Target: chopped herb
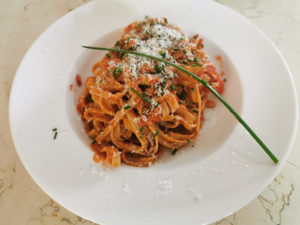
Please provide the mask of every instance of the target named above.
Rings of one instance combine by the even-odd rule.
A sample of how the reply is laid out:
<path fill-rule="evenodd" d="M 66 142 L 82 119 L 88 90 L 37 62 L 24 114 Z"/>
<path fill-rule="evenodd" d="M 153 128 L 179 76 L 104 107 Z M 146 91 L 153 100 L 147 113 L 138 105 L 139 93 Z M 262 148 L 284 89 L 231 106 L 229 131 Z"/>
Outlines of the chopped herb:
<path fill-rule="evenodd" d="M 111 58 L 111 55 L 108 53 L 105 55 L 109 58 Z"/>
<path fill-rule="evenodd" d="M 57 128 L 53 128 L 52 131 L 55 132 L 57 131 Z"/>
<path fill-rule="evenodd" d="M 94 102 L 91 96 L 92 95 L 88 95 L 86 98 L 87 102 Z"/>
<path fill-rule="evenodd" d="M 196 57 L 192 60 L 196 63 L 198 62 L 198 59 Z"/>
<path fill-rule="evenodd" d="M 193 62 L 193 60 L 189 59 L 186 60 L 189 62 Z"/>
<path fill-rule="evenodd" d="M 147 94 L 143 93 L 142 96 L 145 98 L 147 98 Z"/>
<path fill-rule="evenodd" d="M 102 84 L 104 80 L 104 79 L 103 77 L 99 83 L 100 84 Z"/>
<path fill-rule="evenodd" d="M 194 88 L 192 86 L 191 90 L 194 91 Z"/>
<path fill-rule="evenodd" d="M 130 90 L 131 90 L 146 102 L 149 103 L 150 103 L 150 100 L 141 94 L 137 91 L 131 87 L 130 86 Z"/>
<path fill-rule="evenodd" d="M 178 95 L 179 99 L 182 99 L 180 100 L 185 101 L 185 92 L 183 91 L 179 94 Z"/>
<path fill-rule="evenodd" d="M 190 65 L 191 67 L 195 67 L 199 66 L 199 67 L 203 68 L 203 65 L 199 63 L 195 62 L 197 63 Z"/>
<path fill-rule="evenodd" d="M 203 65 L 199 63 L 196 63 L 196 65 L 197 65 L 202 68 L 203 68 Z"/>
<path fill-rule="evenodd" d="M 146 14 L 145 19 L 148 19 L 150 17 L 147 15 Z"/>
<path fill-rule="evenodd" d="M 171 89 L 175 91 L 177 87 L 175 87 L 177 86 L 173 84 L 173 81 L 170 87 Z"/>
<path fill-rule="evenodd" d="M 173 48 L 173 51 L 179 51 L 179 48 Z"/>
<path fill-rule="evenodd" d="M 201 47 L 204 48 L 204 47 L 203 43 Z"/>
<path fill-rule="evenodd" d="M 143 125 L 140 129 L 141 134 L 140 137 L 141 138 L 144 136 L 143 129 L 144 131 L 144 127 Z"/>
<path fill-rule="evenodd" d="M 194 34 L 193 39 L 197 39 L 197 37 L 199 36 L 195 35 Z"/>
<path fill-rule="evenodd" d="M 198 114 L 198 110 L 195 110 L 194 108 L 193 112 Z"/>
<path fill-rule="evenodd" d="M 53 139 L 55 140 L 57 137 L 58 132 L 55 132 Z"/>
<path fill-rule="evenodd" d="M 225 81 L 223 82 L 227 82 L 227 79 L 226 78 L 222 79 Z"/>
<path fill-rule="evenodd" d="M 164 69 L 164 65 L 155 65 L 155 67 L 154 68 L 156 73 L 159 73 L 163 71 Z"/>
<path fill-rule="evenodd" d="M 172 151 L 172 155 L 175 155 L 177 153 L 178 149 L 177 148 Z"/>
<path fill-rule="evenodd" d="M 187 60 L 186 62 L 184 59 L 183 64 L 187 64 Z"/>
<path fill-rule="evenodd" d="M 160 103 L 161 102 L 157 102 L 154 106 L 156 109 Z"/>
<path fill-rule="evenodd" d="M 187 54 L 187 52 L 184 48 L 183 52 L 186 54 Z"/>
<path fill-rule="evenodd" d="M 162 83 L 162 84 L 165 88 L 167 80 L 164 79 Z"/>
<path fill-rule="evenodd" d="M 119 39 L 115 44 L 115 46 L 118 46 L 120 43 Z"/>
<path fill-rule="evenodd" d="M 124 52 L 119 54 L 120 59 L 122 59 L 125 54 Z"/>
<path fill-rule="evenodd" d="M 192 141 L 188 139 L 187 141 L 188 143 L 192 143 Z"/>
<path fill-rule="evenodd" d="M 167 57 L 166 56 L 166 52 L 161 52 L 160 54 L 162 57 L 163 58 Z"/>
<path fill-rule="evenodd" d="M 167 18 L 164 17 L 163 19 L 166 24 L 168 23 L 168 22 Z"/>
<path fill-rule="evenodd" d="M 125 106 L 124 109 L 130 109 L 132 107 L 129 105 L 127 106 Z"/>
<path fill-rule="evenodd" d="M 157 130 L 154 135 L 154 139 L 159 133 L 159 131 Z"/>
<path fill-rule="evenodd" d="M 113 73 L 115 79 L 119 79 L 117 78 L 121 75 L 122 71 L 122 68 L 120 67 L 116 68 L 114 68 Z"/>
<path fill-rule="evenodd" d="M 181 36 L 180 41 L 184 40 L 184 37 L 182 37 Z"/>

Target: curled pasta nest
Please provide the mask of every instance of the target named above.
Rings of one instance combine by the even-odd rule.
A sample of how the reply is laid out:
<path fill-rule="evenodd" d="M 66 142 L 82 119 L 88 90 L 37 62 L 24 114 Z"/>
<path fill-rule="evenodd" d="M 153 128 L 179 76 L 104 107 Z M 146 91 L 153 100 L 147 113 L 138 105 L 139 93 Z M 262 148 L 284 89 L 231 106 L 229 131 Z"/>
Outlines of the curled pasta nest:
<path fill-rule="evenodd" d="M 94 160 L 114 167 L 124 163 L 132 166 L 147 167 L 156 162 L 166 148 L 171 149 L 178 149 L 194 140 L 198 135 L 204 119 L 204 108 L 213 108 L 216 104 L 208 99 L 209 91 L 188 75 L 162 63 L 153 60 L 149 60 L 138 56 L 109 52 L 98 62 L 92 68 L 93 75 L 87 78 L 85 82 L 85 89 L 78 101 L 77 109 L 81 116 L 86 131 L 93 141 L 90 146 L 94 152 Z M 214 66 L 202 50 L 204 41 L 196 35 L 190 38 L 186 37 L 178 27 L 170 25 L 166 19 L 146 18 L 143 22 L 134 22 L 126 27 L 122 36 L 116 43 L 114 48 L 119 48 L 142 52 L 160 57 L 178 64 L 199 77 L 206 80 L 212 87 L 220 93 L 224 91 L 224 82 L 221 78 L 223 74 L 217 72 Z"/>

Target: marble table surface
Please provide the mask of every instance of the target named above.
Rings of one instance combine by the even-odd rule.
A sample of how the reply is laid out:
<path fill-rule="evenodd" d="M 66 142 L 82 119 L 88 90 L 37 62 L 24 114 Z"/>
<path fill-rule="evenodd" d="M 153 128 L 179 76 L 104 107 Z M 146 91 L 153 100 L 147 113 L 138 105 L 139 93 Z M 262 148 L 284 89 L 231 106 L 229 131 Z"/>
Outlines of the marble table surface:
<path fill-rule="evenodd" d="M 34 41 L 49 25 L 62 16 L 80 5 L 85 4 L 88 0 L 0 0 L 0 134 L 0 225 L 55 225 L 59 224 L 66 225 L 90 225 L 95 223 L 87 221 L 63 208 L 46 195 L 33 181 L 22 165 L 16 153 L 10 134 L 8 119 L 8 105 L 10 88 L 18 65 L 27 50 Z M 298 131 L 291 155 L 280 173 L 264 192 L 249 204 L 237 212 L 213 224 L 215 225 L 247 225 L 251 224 L 260 225 L 295 225 L 300 223 L 300 132 Z M 226 5 L 245 16 L 265 32 L 282 53 L 290 67 L 296 83 L 299 100 L 300 85 L 300 0 L 218 0 L 219 3 Z"/>

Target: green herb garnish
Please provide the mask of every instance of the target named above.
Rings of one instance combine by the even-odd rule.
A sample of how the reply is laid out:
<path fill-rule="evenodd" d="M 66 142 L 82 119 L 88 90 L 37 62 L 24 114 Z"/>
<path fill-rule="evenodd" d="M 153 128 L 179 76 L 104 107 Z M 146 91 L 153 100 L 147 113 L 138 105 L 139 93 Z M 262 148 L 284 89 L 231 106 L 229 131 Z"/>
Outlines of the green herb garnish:
<path fill-rule="evenodd" d="M 203 68 L 203 65 L 199 63 L 195 63 L 189 66 L 194 67 L 200 66 L 199 67 Z"/>
<path fill-rule="evenodd" d="M 124 109 L 127 110 L 125 109 L 130 109 L 132 107 L 129 105 L 127 106 L 125 106 Z"/>
<path fill-rule="evenodd" d="M 92 95 L 88 95 L 86 98 L 87 101 L 90 102 L 94 102 L 91 96 Z"/>
<path fill-rule="evenodd" d="M 159 53 L 162 57 L 163 58 L 167 57 L 166 56 L 166 52 L 162 52 L 160 53 Z"/>
<path fill-rule="evenodd" d="M 111 55 L 108 53 L 105 55 L 109 58 L 111 58 Z"/>
<path fill-rule="evenodd" d="M 177 148 L 172 151 L 172 155 L 175 155 L 177 153 L 178 149 Z"/>
<path fill-rule="evenodd" d="M 186 98 L 185 100 L 185 92 L 183 91 L 179 94 L 177 94 L 180 100 L 181 100 L 185 102 Z"/>
<path fill-rule="evenodd" d="M 173 81 L 170 87 L 171 89 L 175 91 L 177 87 L 175 87 L 177 86 L 173 84 Z"/>
<path fill-rule="evenodd" d="M 164 65 L 155 65 L 154 68 L 155 72 L 158 73 L 162 72 L 164 69 Z"/>
<path fill-rule="evenodd" d="M 113 73 L 115 79 L 118 79 L 122 72 L 122 68 L 120 67 L 116 68 L 114 68 Z"/>
<path fill-rule="evenodd" d="M 193 110 L 193 112 L 198 114 L 198 110 Z"/>
<path fill-rule="evenodd" d="M 125 53 L 120 53 L 119 58 L 120 56 L 120 60 L 121 59 L 124 57 Z"/>
<path fill-rule="evenodd" d="M 149 58 L 157 61 L 164 62 L 164 63 L 173 67 L 187 74 L 199 82 L 206 88 L 224 105 L 234 116 L 241 124 L 254 139 L 262 148 L 265 152 L 272 160 L 275 164 L 279 161 L 277 158 L 263 142 L 249 126 L 242 118 L 231 106 L 231 105 L 226 102 L 219 93 L 208 84 L 205 80 L 200 78 L 196 75 L 177 65 L 169 61 L 153 56 L 145 54 L 140 52 L 136 52 L 123 49 L 106 48 L 102 47 L 82 46 L 82 47 L 90 49 L 111 51 L 132 54 Z M 133 89 L 135 93 L 139 93 Z"/>
<path fill-rule="evenodd" d="M 143 125 L 140 129 L 141 134 L 140 137 L 141 138 L 144 136 L 143 129 L 144 131 L 144 127 Z"/>
<path fill-rule="evenodd" d="M 192 141 L 188 139 L 187 141 L 188 143 L 192 143 Z"/>
<path fill-rule="evenodd" d="M 150 100 L 141 94 L 137 91 L 131 87 L 130 86 L 130 90 L 131 90 L 146 102 L 149 103 L 150 103 Z"/>
<path fill-rule="evenodd" d="M 157 108 L 160 103 L 161 102 L 157 102 L 154 106 L 154 108 Z"/>
<path fill-rule="evenodd" d="M 58 131 L 57 133 L 57 128 L 53 128 L 52 131 L 54 132 L 54 136 L 53 139 L 55 140 L 57 137 Z"/>
<path fill-rule="evenodd" d="M 154 135 L 154 139 L 159 133 L 159 131 L 157 130 Z"/>

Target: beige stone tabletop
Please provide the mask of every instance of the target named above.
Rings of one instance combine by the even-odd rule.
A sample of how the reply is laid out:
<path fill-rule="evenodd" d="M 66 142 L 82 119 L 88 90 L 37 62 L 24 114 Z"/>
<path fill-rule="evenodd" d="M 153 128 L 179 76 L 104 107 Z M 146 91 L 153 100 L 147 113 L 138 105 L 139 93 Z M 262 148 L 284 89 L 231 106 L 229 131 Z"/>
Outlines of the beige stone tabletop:
<path fill-rule="evenodd" d="M 10 89 L 17 67 L 25 53 L 37 37 L 50 25 L 59 18 L 80 5 L 85 4 L 88 0 L 0 0 L 0 225 L 85 225 L 93 224 L 66 210 L 46 195 L 33 181 L 22 165 L 17 155 L 10 135 L 8 117 L 8 106 Z M 292 152 L 286 164 L 280 173 L 264 192 L 244 208 L 234 214 L 215 223 L 219 225 L 293 225 L 300 224 L 300 137 L 300 132 L 298 131 Z M 299 93 L 300 93 L 300 0 L 219 0 L 220 3 L 228 6 L 248 18 L 263 31 L 264 31 L 282 53 L 290 67 Z"/>

